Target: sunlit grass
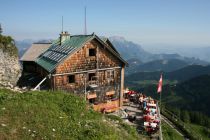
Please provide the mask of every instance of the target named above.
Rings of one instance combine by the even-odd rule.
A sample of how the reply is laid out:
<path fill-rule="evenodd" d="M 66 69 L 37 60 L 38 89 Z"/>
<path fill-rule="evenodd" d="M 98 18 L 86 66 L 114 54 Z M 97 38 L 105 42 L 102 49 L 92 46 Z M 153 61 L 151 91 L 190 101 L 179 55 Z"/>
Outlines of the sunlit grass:
<path fill-rule="evenodd" d="M 85 100 L 77 96 L 71 94 L 58 92 L 35 92 L 17 93 L 9 91 L 10 90 L 0 89 L 0 139 L 26 139 L 24 140 L 33 139 L 87 139 L 85 140 L 92 139 L 109 139 L 107 140 L 114 139 L 114 140 L 121 139 L 138 139 L 138 135 L 132 128 L 126 127 L 118 127 L 108 121 L 105 116 L 101 114 L 94 111 L 87 106 Z"/>

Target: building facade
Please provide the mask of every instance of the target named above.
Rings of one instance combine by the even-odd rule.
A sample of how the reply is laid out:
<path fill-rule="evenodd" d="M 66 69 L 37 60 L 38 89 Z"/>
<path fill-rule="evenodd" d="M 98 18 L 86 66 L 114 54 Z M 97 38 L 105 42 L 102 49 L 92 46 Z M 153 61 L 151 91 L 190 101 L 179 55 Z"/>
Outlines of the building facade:
<path fill-rule="evenodd" d="M 124 69 L 127 64 L 127 62 L 122 59 L 120 55 L 108 39 L 102 39 L 94 34 L 88 35 L 79 35 L 71 36 L 66 32 L 62 32 L 59 39 L 55 40 L 47 49 L 42 52 L 40 50 L 39 54 L 34 61 L 28 62 L 27 59 L 27 53 L 22 57 L 26 59 L 21 59 L 23 63 L 23 67 L 29 72 L 33 69 L 37 69 L 34 71 L 39 74 L 46 79 L 46 83 L 50 89 L 57 90 L 62 90 L 84 96 L 91 103 L 97 104 L 104 103 L 111 100 L 114 101 L 118 101 L 118 106 L 122 105 L 123 92 L 124 86 Z M 26 67 L 30 66 L 29 71 Z"/>

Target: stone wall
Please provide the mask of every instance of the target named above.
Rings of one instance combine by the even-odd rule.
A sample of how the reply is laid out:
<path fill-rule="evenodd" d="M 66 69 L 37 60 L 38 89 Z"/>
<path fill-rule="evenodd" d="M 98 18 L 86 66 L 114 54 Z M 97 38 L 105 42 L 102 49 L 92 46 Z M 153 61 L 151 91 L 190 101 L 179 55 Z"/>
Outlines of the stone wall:
<path fill-rule="evenodd" d="M 11 55 L 11 53 L 9 53 L 0 48 L 0 86 L 8 86 L 13 87 L 11 86 L 16 86 L 16 84 L 18 80 L 21 75 L 21 69 L 17 53 L 16 55 Z M 1 43 L 0 45 L 2 45 Z"/>

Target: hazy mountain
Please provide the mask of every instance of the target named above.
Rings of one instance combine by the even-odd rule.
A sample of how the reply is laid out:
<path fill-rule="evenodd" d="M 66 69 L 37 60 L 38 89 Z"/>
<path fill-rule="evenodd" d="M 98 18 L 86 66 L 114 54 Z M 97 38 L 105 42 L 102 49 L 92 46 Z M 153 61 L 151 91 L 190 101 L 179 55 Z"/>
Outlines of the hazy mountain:
<path fill-rule="evenodd" d="M 210 62 L 209 56 L 210 52 L 210 47 L 202 47 L 198 48 L 189 48 L 181 49 L 179 50 L 180 54 L 188 57 L 192 57 L 199 58 L 199 59 L 204 60 Z"/>
<path fill-rule="evenodd" d="M 148 47 L 143 46 L 143 50 L 144 49 L 149 52 L 154 53 L 159 53 L 157 54 L 165 53 L 169 54 L 173 53 L 177 53 L 181 55 L 186 57 L 190 57 L 199 58 L 200 60 L 204 60 L 205 61 L 210 62 L 209 56 L 210 52 L 210 46 L 207 47 L 203 46 L 197 47 L 199 46 L 191 46 L 187 45 L 189 46 L 172 45 L 158 44 L 159 45 L 147 46 Z"/>
<path fill-rule="evenodd" d="M 162 60 L 177 59 L 182 60 L 190 64 L 196 64 L 207 65 L 208 63 L 208 62 L 200 60 L 200 59 L 193 57 L 185 57 L 180 55 L 176 53 L 168 53 L 154 54 L 144 50 L 141 45 L 134 43 L 130 41 L 128 41 L 122 37 L 116 36 L 112 37 L 109 38 L 109 39 L 120 53 L 126 60 L 134 58 L 139 60 L 145 63 L 146 62 L 157 60 Z"/>
<path fill-rule="evenodd" d="M 123 58 L 127 60 L 129 59 L 136 58 L 143 62 L 148 61 L 150 58 L 152 54 L 148 52 L 147 52 L 143 49 L 142 49 L 141 45 L 134 43 L 130 41 L 125 40 L 123 37 L 113 36 L 115 37 L 110 37 L 109 39 L 116 48 L 120 53 L 123 57 Z"/>

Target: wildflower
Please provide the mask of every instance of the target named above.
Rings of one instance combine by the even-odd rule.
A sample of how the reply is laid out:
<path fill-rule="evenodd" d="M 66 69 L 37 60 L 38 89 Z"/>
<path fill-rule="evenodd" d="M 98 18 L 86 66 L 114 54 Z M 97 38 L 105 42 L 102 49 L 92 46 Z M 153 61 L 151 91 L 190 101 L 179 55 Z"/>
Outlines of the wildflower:
<path fill-rule="evenodd" d="M 7 125 L 5 124 L 1 124 L 1 126 L 5 127 Z"/>

